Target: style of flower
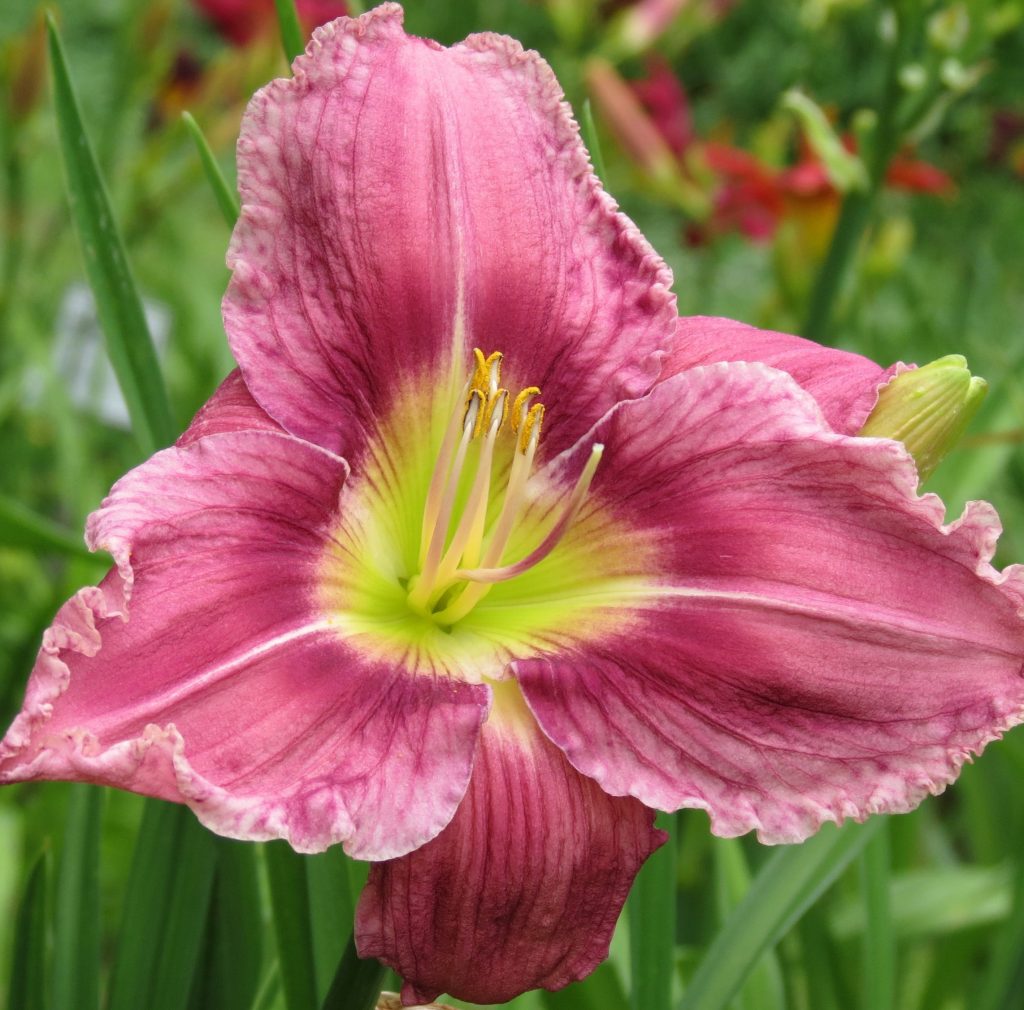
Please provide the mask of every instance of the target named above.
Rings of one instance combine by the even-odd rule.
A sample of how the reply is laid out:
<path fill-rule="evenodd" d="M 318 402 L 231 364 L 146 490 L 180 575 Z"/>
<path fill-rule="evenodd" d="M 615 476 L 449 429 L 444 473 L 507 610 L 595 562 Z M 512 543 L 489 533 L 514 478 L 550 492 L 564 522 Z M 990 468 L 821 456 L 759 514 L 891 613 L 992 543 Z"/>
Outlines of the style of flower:
<path fill-rule="evenodd" d="M 403 1004 L 427 1003 L 443 992 L 485 1004 L 581 978 L 601 960 L 635 872 L 662 839 L 652 809 L 704 808 L 716 833 L 794 843 L 829 821 L 908 809 L 952 780 L 965 758 L 1022 717 L 1023 573 L 990 567 L 999 521 L 984 502 L 946 526 L 938 498 L 918 495 L 914 461 L 895 440 L 857 437 L 889 372 L 858 356 L 723 320 L 677 319 L 669 271 L 597 182 L 552 72 L 537 55 L 498 35 L 475 35 L 451 49 L 403 34 L 401 8 L 389 4 L 320 29 L 290 80 L 273 82 L 252 100 L 238 145 L 242 214 L 231 243 L 224 320 L 238 365 L 177 443 L 123 477 L 88 523 L 87 542 L 114 555 L 115 570 L 65 603 L 46 633 L 21 712 L 0 746 L 0 780 L 66 779 L 102 783 L 188 804 L 210 829 L 240 839 L 286 838 L 301 852 L 337 844 L 374 864 L 356 916 L 357 947 L 404 975 Z"/>

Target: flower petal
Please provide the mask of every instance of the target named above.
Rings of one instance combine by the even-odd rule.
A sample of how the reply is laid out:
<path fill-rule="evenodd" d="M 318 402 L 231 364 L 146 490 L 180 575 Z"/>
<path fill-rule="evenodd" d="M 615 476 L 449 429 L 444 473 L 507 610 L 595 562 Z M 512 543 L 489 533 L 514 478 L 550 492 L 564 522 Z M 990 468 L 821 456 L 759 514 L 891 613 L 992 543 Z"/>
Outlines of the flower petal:
<path fill-rule="evenodd" d="M 283 433 L 283 429 L 253 399 L 238 369 L 234 369 L 223 381 L 211 397 L 198 411 L 189 426 L 176 441 L 176 446 L 183 448 L 208 435 L 226 432 L 253 430 Z"/>
<path fill-rule="evenodd" d="M 676 323 L 670 271 L 599 186 L 550 67 L 507 37 L 478 34 L 451 48 L 404 34 L 400 7 L 388 3 L 356 19 L 341 19 L 316 32 L 307 55 L 296 60 L 294 79 L 275 81 L 255 97 L 246 115 L 238 150 L 242 214 L 227 257 L 234 272 L 223 311 L 232 348 L 255 399 L 290 432 L 342 453 L 356 466 L 365 441 L 361 433 L 386 409 L 397 389 L 452 367 L 462 383 L 473 346 L 505 352 L 508 388 L 535 384 L 543 387 L 551 436 L 567 447 L 619 398 L 641 394 L 652 384 Z"/>
<path fill-rule="evenodd" d="M 665 363 L 661 381 L 688 369 L 721 361 L 761 362 L 789 373 L 802 387 L 814 396 L 832 429 L 847 434 L 857 434 L 876 403 L 879 389 L 908 366 L 899 363 L 884 369 L 860 354 L 825 347 L 800 337 L 762 329 L 728 319 L 696 316 L 680 318 L 674 347 Z"/>
<path fill-rule="evenodd" d="M 470 788 L 451 825 L 435 840 L 404 858 L 374 865 L 357 911 L 356 934 L 360 956 L 381 958 L 405 977 L 404 1004 L 432 1001 L 441 991 L 477 1003 L 502 1003 L 531 988 L 557 989 L 588 974 L 607 955 L 611 934 L 636 872 L 648 855 L 666 839 L 653 825 L 653 814 L 634 799 L 609 797 L 592 781 L 579 776 L 541 733 L 513 683 L 495 686 L 495 705 L 481 735 Z"/>
<path fill-rule="evenodd" d="M 558 649 L 512 666 L 540 726 L 578 769 L 615 795 L 630 794 L 657 808 L 707 808 L 717 834 L 733 835 L 755 828 L 766 842 L 799 841 L 825 821 L 907 809 L 954 779 L 963 760 L 1024 716 L 1024 568 L 998 573 L 990 564 L 1000 523 L 989 505 L 972 502 L 959 522 L 943 526 L 943 505 L 935 495 L 917 496 L 914 463 L 897 442 L 835 435 L 828 430 L 814 403 L 787 375 L 760 365 L 736 363 L 693 369 L 661 384 L 644 400 L 621 404 L 577 449 L 551 465 L 571 480 L 594 439 L 607 447 L 590 494 L 622 520 L 615 540 L 651 562 L 619 605 L 632 607 L 632 622 L 597 643 Z"/>
<path fill-rule="evenodd" d="M 487 706 L 487 689 L 428 675 L 415 676 L 366 659 L 342 638 L 313 590 L 348 468 L 336 456 L 287 436 L 262 431 L 206 436 L 185 449 L 164 450 L 121 480 L 88 525 L 90 543 L 110 551 L 119 565 L 100 586 L 83 589 L 62 608 L 44 640 L 21 713 L 0 747 L 0 781 L 55 778 L 98 782 L 187 803 L 213 831 L 244 839 L 286 838 L 300 851 L 317 851 L 340 841 L 358 858 L 390 858 L 421 845 L 447 825 L 467 786 L 476 737 Z"/>

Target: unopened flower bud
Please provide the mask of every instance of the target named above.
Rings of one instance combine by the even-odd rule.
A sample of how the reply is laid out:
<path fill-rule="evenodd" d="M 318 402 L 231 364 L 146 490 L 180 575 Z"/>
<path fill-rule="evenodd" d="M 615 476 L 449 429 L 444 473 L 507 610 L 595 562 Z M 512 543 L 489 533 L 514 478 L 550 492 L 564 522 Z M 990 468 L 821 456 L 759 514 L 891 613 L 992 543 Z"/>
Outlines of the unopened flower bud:
<path fill-rule="evenodd" d="M 902 441 L 915 460 L 921 480 L 927 478 L 958 441 L 986 395 L 987 385 L 984 379 L 972 376 L 962 355 L 948 355 L 919 368 L 896 376 L 880 392 L 878 401 L 859 434 L 868 437 L 884 437 Z"/>

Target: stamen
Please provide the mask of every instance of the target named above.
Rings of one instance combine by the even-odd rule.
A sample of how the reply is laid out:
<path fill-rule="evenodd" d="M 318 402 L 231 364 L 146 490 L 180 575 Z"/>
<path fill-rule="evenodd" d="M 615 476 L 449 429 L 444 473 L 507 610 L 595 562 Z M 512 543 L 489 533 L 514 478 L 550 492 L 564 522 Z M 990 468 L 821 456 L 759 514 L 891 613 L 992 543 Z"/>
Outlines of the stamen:
<path fill-rule="evenodd" d="M 517 447 L 521 453 L 526 453 L 526 448 L 530 441 L 538 441 L 540 436 L 545 410 L 544 405 L 539 403 L 530 406 L 524 417 L 520 428 Z"/>
<path fill-rule="evenodd" d="M 539 546 L 519 562 L 501 567 L 482 567 L 474 569 L 457 569 L 454 573 L 454 578 L 466 580 L 472 583 L 446 608 L 434 616 L 439 623 L 454 623 L 469 613 L 495 583 L 513 578 L 536 566 L 548 556 L 562 539 L 575 520 L 584 501 L 604 450 L 604 444 L 597 443 L 592 447 L 590 455 L 575 485 L 561 517 Z M 488 561 L 493 552 L 488 549 Z"/>
<path fill-rule="evenodd" d="M 485 357 L 479 348 L 474 348 L 475 368 L 470 384 L 472 389 L 476 389 L 488 396 L 493 396 L 496 392 L 500 383 L 500 372 L 503 359 L 503 353 L 497 351 Z"/>
<path fill-rule="evenodd" d="M 487 435 L 481 449 L 474 481 L 464 508 L 463 516 L 439 565 L 434 583 L 441 588 L 451 581 L 460 561 L 466 552 L 467 545 L 475 533 L 482 538 L 490 487 L 491 471 L 496 437 L 504 419 L 507 391 L 501 390 L 497 396 L 502 402 L 502 409 L 496 409 L 496 403 L 488 404 L 488 413 L 492 418 Z"/>
<path fill-rule="evenodd" d="M 463 423 L 463 433 L 451 467 L 448 473 L 436 518 L 430 530 L 429 545 L 418 576 L 409 594 L 409 601 L 417 606 L 425 607 L 434 587 L 436 570 L 440 560 L 456 497 L 460 478 L 468 447 L 473 437 L 479 415 L 484 405 L 484 396 L 478 389 L 471 389 Z"/>
<path fill-rule="evenodd" d="M 512 409 L 511 429 L 514 433 L 518 432 L 520 428 L 525 420 L 529 406 L 529 401 L 535 397 L 541 395 L 539 387 L 533 386 L 524 388 L 516 397 Z"/>
<path fill-rule="evenodd" d="M 449 474 L 451 457 L 460 428 L 465 426 L 465 414 L 454 411 L 449 420 L 432 476 L 425 503 L 420 542 L 420 548 L 418 562 L 420 570 L 422 570 L 433 531 L 436 527 L 441 498 Z M 470 393 L 471 383 L 467 382 L 460 393 L 459 402 L 465 402 Z"/>
<path fill-rule="evenodd" d="M 556 546 L 577 517 L 604 449 L 596 444 L 557 522 L 539 546 L 519 562 L 501 566 L 502 558 L 527 499 L 527 483 L 533 467 L 544 417 L 544 405 L 532 402 L 541 392 L 535 385 L 521 390 L 510 407 L 509 390 L 499 387 L 503 356 L 499 351 L 486 356 L 475 347 L 473 371 L 448 422 L 425 502 L 417 574 L 409 581 L 409 606 L 441 623 L 452 624 L 468 614 L 496 582 L 513 578 L 540 563 Z M 496 444 L 507 422 L 516 438 L 500 513 L 488 531 L 487 519 Z M 470 443 L 481 438 L 472 481 L 450 540 L 448 536 L 461 487 Z"/>

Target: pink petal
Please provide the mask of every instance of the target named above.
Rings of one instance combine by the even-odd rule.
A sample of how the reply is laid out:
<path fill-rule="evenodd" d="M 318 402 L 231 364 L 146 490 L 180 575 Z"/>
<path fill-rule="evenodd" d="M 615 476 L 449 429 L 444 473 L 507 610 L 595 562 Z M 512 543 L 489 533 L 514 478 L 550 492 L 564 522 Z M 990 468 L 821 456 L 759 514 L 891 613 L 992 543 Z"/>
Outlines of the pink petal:
<path fill-rule="evenodd" d="M 435 836 L 449 821 L 467 786 L 476 736 L 488 702 L 486 689 L 426 674 L 409 674 L 368 659 L 344 641 L 317 596 L 318 570 L 337 520 L 338 499 L 348 468 L 336 456 L 287 436 L 253 431 L 210 435 L 187 447 L 163 451 L 122 479 L 88 525 L 90 543 L 111 552 L 119 565 L 100 586 L 83 589 L 61 609 L 43 641 L 22 712 L 0 746 L 0 781 L 54 778 L 103 783 L 186 803 L 218 833 L 245 839 L 287 838 L 300 851 L 316 851 L 340 841 L 357 857 L 381 859 L 403 854 Z"/>
<path fill-rule="evenodd" d="M 618 399 L 643 393 L 653 381 L 676 323 L 670 272 L 596 181 L 554 75 L 538 55 L 499 35 L 476 35 L 451 48 L 403 34 L 401 8 L 386 4 L 355 20 L 341 19 L 317 31 L 307 55 L 296 60 L 294 79 L 275 81 L 256 96 L 247 112 L 238 149 L 242 215 L 227 258 L 234 274 L 223 308 L 230 341 L 252 394 L 287 430 L 358 461 L 366 430 L 409 380 L 428 382 L 452 366 L 462 379 L 473 346 L 505 352 L 508 388 L 539 384 L 547 406 L 548 450 L 568 446 Z"/>
<path fill-rule="evenodd" d="M 357 909 L 356 936 L 360 956 L 380 958 L 404 976 L 403 1004 L 427 1003 L 442 992 L 476 1003 L 503 1003 L 532 988 L 558 989 L 590 973 L 607 956 L 612 930 L 639 866 L 667 837 L 653 827 L 653 813 L 633 799 L 608 797 L 595 783 L 578 775 L 539 730 L 518 698 L 523 714 L 509 718 L 497 703 L 483 729 L 469 790 L 451 825 L 435 840 L 406 857 L 374 865 Z M 495 690 L 516 691 L 511 684 Z"/>
<path fill-rule="evenodd" d="M 258 405 L 247 388 L 239 370 L 235 368 L 223 381 L 211 397 L 198 411 L 189 426 L 176 441 L 177 446 L 183 448 L 207 435 L 225 432 L 252 430 L 270 431 L 283 433 L 283 429 Z"/>
<path fill-rule="evenodd" d="M 847 434 L 857 434 L 876 403 L 879 389 L 907 367 L 901 363 L 883 369 L 862 355 L 825 347 L 799 337 L 761 329 L 728 319 L 696 316 L 680 318 L 674 347 L 665 364 L 661 381 L 693 367 L 721 361 L 762 362 L 787 372 L 806 390 L 814 396 L 832 429 Z"/>
<path fill-rule="evenodd" d="M 594 439 L 607 447 L 591 491 L 593 501 L 620 519 L 616 535 L 639 561 L 621 606 L 632 608 L 632 623 L 597 642 L 515 662 L 513 668 L 534 715 L 575 767 L 614 795 L 632 795 L 658 809 L 707 808 L 717 834 L 732 835 L 756 828 L 764 841 L 800 841 L 825 821 L 908 809 L 955 778 L 963 761 L 1024 716 L 1024 568 L 998 573 L 990 564 L 1000 526 L 990 505 L 972 502 L 959 522 L 943 526 L 943 505 L 935 495 L 917 496 L 914 463 L 897 442 L 831 434 L 812 399 L 784 374 L 757 364 L 721 364 L 678 374 L 642 400 L 622 404 L 575 450 L 550 466 L 555 483 L 572 479 Z"/>

